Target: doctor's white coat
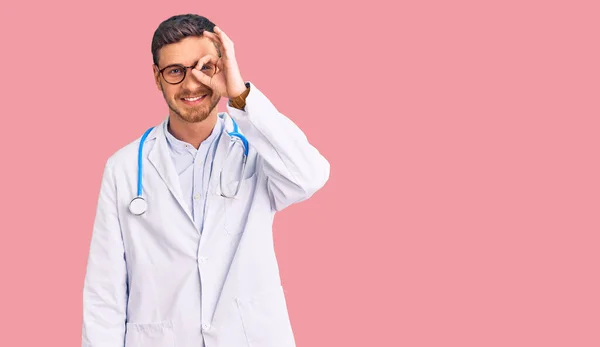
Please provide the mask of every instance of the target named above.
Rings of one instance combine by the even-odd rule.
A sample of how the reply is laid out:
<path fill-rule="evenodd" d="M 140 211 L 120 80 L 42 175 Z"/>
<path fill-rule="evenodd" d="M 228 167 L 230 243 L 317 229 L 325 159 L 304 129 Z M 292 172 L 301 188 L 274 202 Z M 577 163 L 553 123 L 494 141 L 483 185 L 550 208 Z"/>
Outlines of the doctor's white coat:
<path fill-rule="evenodd" d="M 251 82 L 244 111 L 227 106 L 228 113 L 219 113 L 226 123 L 218 143 L 212 168 L 202 235 L 195 225 L 186 205 L 167 145 L 162 124 L 155 127 L 146 139 L 143 150 L 143 194 L 148 204 L 147 212 L 140 216 L 132 215 L 128 209 L 131 199 L 137 195 L 137 163 L 139 139 L 122 148 L 109 158 L 104 171 L 93 230 L 83 292 L 82 347 L 200 347 L 204 338 L 206 347 L 291 347 L 295 345 L 273 245 L 272 224 L 275 212 L 308 198 L 325 184 L 329 177 L 329 162 L 309 143 L 301 130 L 289 119 L 277 111 L 273 104 Z M 239 143 L 232 147 L 223 176 L 228 192 L 233 192 L 239 178 L 243 180 L 237 199 L 227 199 L 220 195 L 219 176 L 231 139 L 227 132 L 232 130 L 231 115 L 251 145 L 245 177 L 235 177 L 242 159 L 242 151 Z"/>

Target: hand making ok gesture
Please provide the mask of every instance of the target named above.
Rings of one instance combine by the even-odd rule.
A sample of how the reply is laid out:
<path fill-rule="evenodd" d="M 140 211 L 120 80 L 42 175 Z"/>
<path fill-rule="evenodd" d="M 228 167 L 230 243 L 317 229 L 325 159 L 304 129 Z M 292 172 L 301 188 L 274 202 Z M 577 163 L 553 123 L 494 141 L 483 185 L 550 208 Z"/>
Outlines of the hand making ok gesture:
<path fill-rule="evenodd" d="M 240 72 L 234 52 L 234 45 L 231 40 L 219 27 L 215 26 L 214 28 L 215 34 L 206 30 L 202 34 L 214 42 L 220 52 L 220 57 L 218 58 L 211 54 L 206 55 L 199 60 L 195 68 L 191 70 L 193 75 L 203 84 L 207 86 L 217 93 L 223 96 L 231 99 L 241 94 L 246 90 L 246 86 Z M 208 64 L 217 69 L 211 76 L 201 71 L 201 69 Z"/>

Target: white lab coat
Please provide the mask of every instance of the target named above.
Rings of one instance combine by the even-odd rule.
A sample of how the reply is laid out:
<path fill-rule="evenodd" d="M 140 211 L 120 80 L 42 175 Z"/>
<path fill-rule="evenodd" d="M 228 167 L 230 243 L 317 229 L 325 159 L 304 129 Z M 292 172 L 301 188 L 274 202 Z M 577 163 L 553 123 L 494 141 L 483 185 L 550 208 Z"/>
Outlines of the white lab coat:
<path fill-rule="evenodd" d="M 251 82 L 244 111 L 227 106 L 228 113 L 234 118 L 250 145 L 247 169 L 237 198 L 232 200 L 220 196 L 219 176 L 231 138 L 225 131 L 232 131 L 232 122 L 227 113 L 219 113 L 225 122 L 224 130 L 217 145 L 208 192 L 204 228 L 201 234 L 195 225 L 186 205 L 167 145 L 162 124 L 155 127 L 146 139 L 143 152 L 143 194 L 148 204 L 147 212 L 140 216 L 132 215 L 128 209 L 131 199 L 137 195 L 137 163 L 139 139 L 122 148 L 109 158 L 104 171 L 92 236 L 83 293 L 82 347 L 199 347 L 204 337 L 206 347 L 291 347 L 295 345 L 273 245 L 272 224 L 275 212 L 308 198 L 325 184 L 329 176 L 329 162 L 309 143 L 301 130 L 279 111 Z M 237 172 L 242 160 L 240 143 L 232 147 L 223 179 L 233 193 L 237 181 L 225 178 Z"/>

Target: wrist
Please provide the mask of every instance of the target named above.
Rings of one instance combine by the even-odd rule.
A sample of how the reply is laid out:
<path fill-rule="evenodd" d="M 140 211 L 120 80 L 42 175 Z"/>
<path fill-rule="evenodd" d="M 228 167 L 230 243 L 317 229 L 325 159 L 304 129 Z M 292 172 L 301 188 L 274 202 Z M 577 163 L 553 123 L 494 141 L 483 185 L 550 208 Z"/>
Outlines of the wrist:
<path fill-rule="evenodd" d="M 250 87 L 249 83 L 244 83 L 244 89 L 238 94 L 234 97 L 229 98 L 229 105 L 236 108 L 244 110 L 246 102 L 245 102 L 248 95 L 250 91 Z"/>
<path fill-rule="evenodd" d="M 243 82 L 241 82 L 234 90 L 229 98 L 230 99 L 234 99 L 238 98 L 248 89 L 247 85 Z"/>

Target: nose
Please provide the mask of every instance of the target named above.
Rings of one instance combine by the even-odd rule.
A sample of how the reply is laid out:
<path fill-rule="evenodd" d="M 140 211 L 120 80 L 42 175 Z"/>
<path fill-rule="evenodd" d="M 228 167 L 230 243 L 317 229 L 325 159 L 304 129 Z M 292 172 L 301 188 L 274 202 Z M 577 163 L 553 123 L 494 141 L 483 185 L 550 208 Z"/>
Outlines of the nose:
<path fill-rule="evenodd" d="M 188 68 L 186 71 L 186 74 L 184 79 L 181 83 L 184 89 L 193 90 L 197 89 L 198 86 L 203 86 L 199 79 L 196 78 L 192 72 L 192 68 Z"/>

